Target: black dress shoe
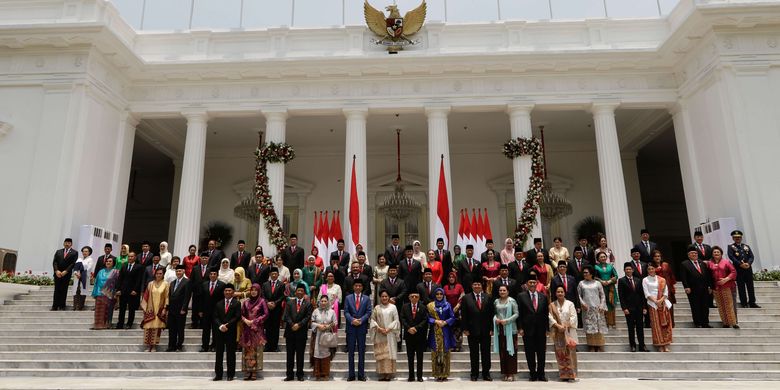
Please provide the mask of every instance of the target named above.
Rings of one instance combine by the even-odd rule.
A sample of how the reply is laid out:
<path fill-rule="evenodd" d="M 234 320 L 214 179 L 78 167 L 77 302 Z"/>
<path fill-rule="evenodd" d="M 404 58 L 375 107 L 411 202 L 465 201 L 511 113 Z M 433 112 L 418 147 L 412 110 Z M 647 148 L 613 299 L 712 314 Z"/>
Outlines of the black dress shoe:
<path fill-rule="evenodd" d="M 123 329 L 123 325 L 119 324 L 117 325 L 116 325 L 115 329 L 116 329 L 120 330 Z"/>
<path fill-rule="evenodd" d="M 485 381 L 491 382 L 492 381 L 492 377 L 490 376 L 484 376 L 483 379 Z"/>
<path fill-rule="evenodd" d="M 200 352 L 208 352 L 208 349 L 204 348 L 200 348 L 199 351 Z"/>
<path fill-rule="evenodd" d="M 630 349 L 631 352 L 636 352 L 637 350 L 635 346 L 631 346 Z"/>
<path fill-rule="evenodd" d="M 214 381 L 221 381 L 222 379 L 222 377 L 220 376 L 216 376 L 211 380 Z"/>
<path fill-rule="evenodd" d="M 471 381 L 475 382 L 479 379 L 475 376 L 471 376 L 470 379 Z"/>
<path fill-rule="evenodd" d="M 366 377 L 358 377 L 358 381 L 365 382 L 367 380 Z"/>
<path fill-rule="evenodd" d="M 742 306 L 741 304 L 742 308 L 747 308 L 750 306 L 747 304 L 742 304 Z"/>
<path fill-rule="evenodd" d="M 409 382 L 413 382 L 416 380 L 412 377 L 411 377 L 406 380 Z"/>
<path fill-rule="evenodd" d="M 297 380 L 300 381 L 304 381 L 304 377 L 298 377 Z"/>
<path fill-rule="evenodd" d="M 704 325 L 703 324 L 702 328 L 712 328 L 712 326 L 708 324 Z"/>
<path fill-rule="evenodd" d="M 754 303 L 755 304 L 750 304 L 749 307 L 752 308 L 760 308 L 762 307 L 758 305 Z"/>
<path fill-rule="evenodd" d="M 732 328 L 735 329 L 740 329 L 739 325 L 733 325 Z"/>
<path fill-rule="evenodd" d="M 417 378 L 418 383 L 419 382 L 423 382 L 423 378 L 422 377 L 418 377 L 420 378 Z"/>
<path fill-rule="evenodd" d="M 295 379 L 291 377 L 286 377 L 284 380 L 285 382 L 292 381 Z"/>
<path fill-rule="evenodd" d="M 531 382 L 536 382 L 537 380 L 537 378 L 535 377 L 530 377 L 529 380 Z"/>
<path fill-rule="evenodd" d="M 227 376 L 227 381 L 233 381 L 234 379 L 234 377 L 230 376 L 228 378 Z"/>
<path fill-rule="evenodd" d="M 349 382 L 354 381 L 355 381 L 355 377 L 348 377 L 347 381 Z"/>
<path fill-rule="evenodd" d="M 548 378 L 547 380 L 546 376 L 543 376 L 541 377 L 537 380 L 544 382 L 548 382 Z"/>
<path fill-rule="evenodd" d="M 164 351 L 167 352 L 173 352 L 176 350 L 173 348 L 168 348 Z"/>
<path fill-rule="evenodd" d="M 649 350 L 644 346 L 643 346 L 638 349 L 642 352 L 649 352 Z"/>

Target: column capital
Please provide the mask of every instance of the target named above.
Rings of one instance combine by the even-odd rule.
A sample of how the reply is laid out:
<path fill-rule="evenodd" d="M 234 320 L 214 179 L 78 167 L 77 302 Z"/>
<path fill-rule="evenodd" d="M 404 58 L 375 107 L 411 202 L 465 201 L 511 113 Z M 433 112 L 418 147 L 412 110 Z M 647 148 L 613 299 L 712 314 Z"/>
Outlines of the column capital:
<path fill-rule="evenodd" d="M 185 110 L 181 112 L 181 115 L 185 117 L 188 122 L 208 122 L 209 118 L 209 113 L 205 110 Z"/>
<path fill-rule="evenodd" d="M 129 111 L 125 111 L 123 114 L 123 118 L 125 122 L 126 125 L 134 128 L 138 126 L 142 118 L 141 119 L 140 115 Z"/>
<path fill-rule="evenodd" d="M 535 107 L 534 103 L 521 104 L 523 103 L 511 103 L 506 105 L 506 111 L 510 116 L 519 115 L 530 115 Z"/>
<path fill-rule="evenodd" d="M 265 118 L 269 121 L 275 120 L 284 121 L 288 118 L 289 114 L 287 108 L 281 107 L 275 107 L 262 109 L 260 111 Z"/>
<path fill-rule="evenodd" d="M 603 102 L 593 102 L 590 109 L 594 115 L 601 114 L 605 114 L 614 115 L 615 110 L 620 106 L 620 103 L 616 101 L 605 101 Z"/>
<path fill-rule="evenodd" d="M 431 117 L 443 116 L 446 117 L 449 113 L 451 111 L 451 107 L 448 105 L 433 105 L 425 107 L 425 112 L 426 116 Z"/>
<path fill-rule="evenodd" d="M 368 107 L 350 107 L 341 109 L 346 118 L 361 118 L 365 119 L 368 115 Z"/>
<path fill-rule="evenodd" d="M 678 100 L 678 101 L 669 105 L 667 109 L 670 115 L 674 116 L 681 112 L 681 111 L 685 110 L 686 103 L 682 100 Z"/>

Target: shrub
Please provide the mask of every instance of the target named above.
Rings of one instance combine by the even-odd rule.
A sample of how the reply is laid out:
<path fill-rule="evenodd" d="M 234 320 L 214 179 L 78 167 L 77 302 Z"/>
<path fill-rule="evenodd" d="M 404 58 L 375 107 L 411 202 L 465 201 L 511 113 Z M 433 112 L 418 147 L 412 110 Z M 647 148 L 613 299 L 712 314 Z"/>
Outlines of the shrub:
<path fill-rule="evenodd" d="M 50 286 L 54 284 L 53 278 L 44 273 L 41 275 L 35 275 L 29 270 L 23 273 L 19 272 L 15 274 L 8 272 L 0 273 L 0 282 L 5 283 L 10 283 L 43 286 Z"/>

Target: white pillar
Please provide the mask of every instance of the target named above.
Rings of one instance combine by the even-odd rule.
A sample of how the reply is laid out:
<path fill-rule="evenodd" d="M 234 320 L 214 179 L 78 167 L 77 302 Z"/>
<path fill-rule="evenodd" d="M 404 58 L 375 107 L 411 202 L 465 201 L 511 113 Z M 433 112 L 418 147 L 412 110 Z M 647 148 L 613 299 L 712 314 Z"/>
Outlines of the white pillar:
<path fill-rule="evenodd" d="M 276 214 L 280 224 L 283 225 L 285 163 L 268 163 L 267 167 L 268 183 L 269 190 Z M 263 110 L 263 114 L 266 119 L 266 130 L 264 142 L 284 143 L 286 138 L 286 120 L 288 115 L 286 109 L 275 109 L 273 110 Z M 276 254 L 276 247 L 271 244 L 270 237 L 261 218 L 258 228 L 258 242 L 263 248 L 265 256 L 272 256 Z"/>
<path fill-rule="evenodd" d="M 184 154 L 179 192 L 179 198 L 174 243 L 174 255 L 182 256 L 186 254 L 188 246 L 192 244 L 198 245 L 203 191 L 207 127 L 208 115 L 205 111 L 182 112 L 187 121 L 187 128 Z"/>
<path fill-rule="evenodd" d="M 695 140 L 692 133 L 685 101 L 681 100 L 678 104 L 671 108 L 670 112 L 673 118 L 673 124 L 681 172 L 682 181 L 688 218 L 688 229 L 692 234 L 692 227 L 704 221 L 704 202 L 702 196 L 701 184 L 699 180 L 698 158 L 696 154 L 695 146 Z"/>
<path fill-rule="evenodd" d="M 136 128 L 140 122 L 127 111 L 120 122 L 114 166 L 114 174 L 117 180 L 110 195 L 109 215 L 106 228 L 119 234 L 121 241 L 123 238 L 123 233 L 128 193 Z M 120 248 L 114 248 L 117 254 Z"/>
<path fill-rule="evenodd" d="M 438 191 L 441 161 L 443 157 L 445 179 L 447 186 L 447 195 L 449 207 L 449 226 L 445 226 L 449 233 L 446 239 L 448 248 L 453 245 L 452 200 L 452 189 L 448 126 L 448 115 L 450 111 L 450 106 L 426 107 L 425 111 L 428 123 L 428 198 L 429 248 L 435 248 L 435 244 L 438 237 L 436 226 L 438 218 L 437 210 L 438 200 Z"/>
<path fill-rule="evenodd" d="M 513 167 L 515 210 L 515 220 L 512 225 L 516 228 L 517 222 L 520 218 L 530 184 L 529 179 L 532 173 L 532 160 L 531 156 L 520 156 L 512 160 Z M 532 130 L 531 113 L 534 107 L 534 104 L 514 104 L 506 106 L 510 121 L 510 127 L 512 139 L 533 137 Z M 537 210 L 536 222 L 529 235 L 524 249 L 530 249 L 533 245 L 533 238 L 542 238 L 542 230 L 540 212 Z M 514 237 L 514 230 L 508 232 L 508 237 Z"/>
<path fill-rule="evenodd" d="M 603 104 L 594 104 L 592 108 L 594 119 L 600 182 L 606 233 L 609 247 L 613 250 L 616 263 L 621 264 L 630 257 L 629 251 L 632 246 L 629 214 L 625 182 L 614 113 L 619 104 L 605 103 Z M 618 272 L 622 274 L 622 266 L 618 266 Z"/>
<path fill-rule="evenodd" d="M 354 245 L 352 241 L 349 218 L 350 204 L 351 179 L 353 160 L 355 161 L 357 193 L 359 205 L 358 209 L 359 221 L 358 231 L 359 237 L 358 242 L 362 244 L 366 253 L 368 253 L 368 233 L 367 180 L 366 127 L 368 112 L 367 108 L 349 108 L 343 110 L 346 120 L 346 141 L 344 187 L 344 206 L 341 216 L 343 227 L 343 234 L 347 250 L 351 252 L 354 251 Z"/>
<path fill-rule="evenodd" d="M 177 219 L 178 203 L 180 192 L 182 169 L 182 165 L 183 163 L 181 159 L 173 159 L 174 171 L 174 181 L 171 200 L 171 213 L 169 222 L 168 235 L 167 240 L 172 240 L 175 236 Z M 168 243 L 170 248 L 176 245 L 170 241 Z M 199 243 L 192 243 L 198 247 Z M 205 249 L 204 247 L 199 249 Z"/>

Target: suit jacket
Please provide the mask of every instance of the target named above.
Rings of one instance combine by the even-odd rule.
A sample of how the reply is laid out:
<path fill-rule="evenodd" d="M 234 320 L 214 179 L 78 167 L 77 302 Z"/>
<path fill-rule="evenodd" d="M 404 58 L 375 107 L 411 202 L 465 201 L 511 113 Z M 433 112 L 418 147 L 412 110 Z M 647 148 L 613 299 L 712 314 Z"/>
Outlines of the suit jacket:
<path fill-rule="evenodd" d="M 567 269 L 567 274 L 575 277 L 576 282 L 578 283 L 584 279 L 582 274 L 582 270 L 587 266 L 593 264 L 588 260 L 583 257 L 581 261 L 581 265 L 578 269 L 577 260 L 573 258 L 568 262 Z"/>
<path fill-rule="evenodd" d="M 365 276 L 365 275 L 361 273 L 356 277 L 363 281 L 363 294 L 370 296 L 372 291 L 371 286 L 373 278 L 369 278 Z M 351 273 L 345 277 L 344 282 L 344 290 L 343 290 L 345 294 L 351 294 L 354 292 L 353 287 L 355 279 Z"/>
<path fill-rule="evenodd" d="M 706 292 L 706 289 L 712 287 L 712 276 L 709 267 L 703 262 L 699 260 L 699 267 L 701 270 L 701 274 L 696 268 L 691 260 L 687 260 L 682 263 L 682 281 L 684 288 L 689 288 L 695 291 L 702 291 Z"/>
<path fill-rule="evenodd" d="M 632 278 L 634 282 L 634 286 L 632 287 L 627 276 L 622 277 L 618 281 L 618 293 L 622 311 L 627 309 L 633 312 L 637 310 L 641 312 L 645 306 L 646 300 L 644 293 L 641 279 L 634 275 Z"/>
<path fill-rule="evenodd" d="M 297 297 L 292 297 L 287 300 L 287 302 L 284 313 L 283 320 L 285 323 L 285 337 L 292 337 L 296 335 L 306 336 L 308 334 L 310 317 L 312 312 L 312 305 L 307 299 L 303 299 L 299 310 L 297 310 Z M 292 328 L 294 324 L 299 324 L 299 328 L 296 332 Z"/>
<path fill-rule="evenodd" d="M 266 300 L 267 303 L 275 302 L 275 306 L 272 310 L 269 306 L 269 314 L 274 313 L 283 313 L 280 311 L 282 303 L 286 297 L 285 294 L 285 286 L 282 282 L 277 279 L 275 288 L 272 290 L 271 285 L 272 281 L 268 280 L 262 287 L 263 291 L 263 296 Z"/>
<path fill-rule="evenodd" d="M 78 251 L 72 248 L 68 251 L 68 255 L 66 256 L 63 254 L 65 253 L 64 249 L 57 250 L 53 258 L 53 270 L 56 274 L 56 271 L 67 271 L 68 273 L 65 277 L 69 280 L 72 276 L 72 271 L 78 258 Z"/>
<path fill-rule="evenodd" d="M 130 263 L 126 263 L 121 269 L 119 273 L 117 290 L 120 291 L 123 296 L 129 297 L 131 292 L 135 291 L 138 295 L 137 296 L 139 299 L 142 292 L 142 285 L 144 273 L 144 267 L 137 263 L 133 263 L 132 271 L 129 270 Z"/>
<path fill-rule="evenodd" d="M 239 259 L 239 252 L 237 251 L 232 254 L 230 258 L 230 268 L 235 269 L 239 266 L 247 270 L 250 260 L 253 256 L 245 250 Z"/>
<path fill-rule="evenodd" d="M 752 271 L 752 268 L 744 269 L 739 265 L 746 262 L 752 266 L 754 260 L 754 256 L 753 252 L 748 245 L 743 243 L 738 245 L 734 243 L 729 245 L 727 250 L 728 256 L 734 266 L 738 272 L 748 272 Z"/>
<path fill-rule="evenodd" d="M 450 272 L 453 271 L 453 265 L 451 253 L 449 250 L 445 249 L 441 250 L 435 249 L 434 251 L 438 260 L 441 262 L 443 271 L 443 277 L 442 284 L 447 282 L 447 278 Z"/>
<path fill-rule="evenodd" d="M 634 245 L 634 249 L 638 249 L 640 252 L 640 260 L 646 263 L 652 261 L 652 257 L 651 253 L 658 248 L 656 242 L 648 241 L 649 249 L 642 243 L 644 242 L 639 242 Z"/>
<path fill-rule="evenodd" d="M 408 260 L 404 257 L 400 262 L 398 266 L 398 276 L 403 279 L 407 289 L 407 296 L 411 291 L 415 291 L 417 285 L 422 279 L 422 266 L 420 262 L 413 259 L 411 267 L 408 264 Z"/>
<path fill-rule="evenodd" d="M 404 246 L 399 245 L 397 252 L 392 245 L 388 245 L 385 250 L 384 255 L 388 265 L 399 264 L 404 257 Z"/>
<path fill-rule="evenodd" d="M 105 268 L 105 262 L 107 258 L 112 259 L 113 259 L 115 265 L 116 261 L 116 257 L 110 254 L 108 255 L 103 255 L 99 257 L 98 258 L 95 269 L 94 273 L 96 276 L 99 272 L 99 271 Z"/>
<path fill-rule="evenodd" d="M 423 345 L 427 339 L 428 321 L 429 316 L 427 308 L 420 302 L 418 302 L 416 315 L 412 316 L 412 308 L 411 303 L 407 302 L 403 306 L 400 312 L 400 318 L 404 333 L 404 337 L 407 341 L 412 342 L 419 339 Z M 416 333 L 413 335 L 408 332 L 412 328 L 416 328 Z"/>
<path fill-rule="evenodd" d="M 144 292 L 149 282 L 155 280 L 155 275 L 156 269 L 153 269 L 153 264 L 145 266 L 144 270 L 141 290 Z M 163 269 L 163 273 L 166 271 L 164 266 L 158 264 L 157 269 Z"/>
<path fill-rule="evenodd" d="M 213 308 L 213 320 L 215 339 L 222 337 L 224 334 L 224 340 L 233 340 L 235 343 L 237 331 L 237 324 L 241 317 L 241 305 L 238 298 L 233 298 L 230 302 L 227 313 L 225 309 L 225 299 L 223 295 L 222 299 L 217 300 Z M 217 329 L 223 324 L 226 324 L 228 329 L 226 333 L 223 333 Z"/>
<path fill-rule="evenodd" d="M 359 308 L 356 308 L 356 303 L 355 294 L 353 293 L 346 296 L 344 306 L 344 314 L 347 321 L 346 324 L 346 330 L 347 334 L 358 334 L 362 333 L 364 334 L 368 331 L 369 320 L 372 310 L 370 298 L 362 293 L 360 297 L 360 304 Z M 354 319 L 361 319 L 361 325 L 356 327 L 351 324 Z"/>
<path fill-rule="evenodd" d="M 208 264 L 209 268 L 219 268 L 221 263 L 222 259 L 226 257 L 223 251 L 219 249 L 215 249 L 213 252 L 207 251 L 205 252 L 209 253 L 209 260 Z"/>
<path fill-rule="evenodd" d="M 296 269 L 302 269 L 304 265 L 304 255 L 305 257 L 304 249 L 300 246 L 296 246 L 294 251 L 290 246 L 286 246 L 281 255 L 285 265 L 292 271 Z"/>
<path fill-rule="evenodd" d="M 190 275 L 190 280 L 191 292 L 193 296 L 198 297 L 202 294 L 202 283 L 209 280 L 209 273 L 207 269 L 206 272 L 202 277 L 201 273 L 202 269 L 207 267 L 199 264 L 194 266 Z"/>
<path fill-rule="evenodd" d="M 381 282 L 378 288 L 378 292 L 387 291 L 390 298 L 395 298 L 396 305 L 400 305 L 403 301 L 406 295 L 407 288 L 403 280 L 399 277 L 395 277 L 395 283 L 393 284 L 390 283 L 390 278 L 388 277 Z"/>
<path fill-rule="evenodd" d="M 517 282 L 518 291 L 521 286 L 525 285 L 527 281 L 530 268 L 527 262 L 523 259 L 522 261 L 517 261 L 516 259 L 508 264 L 509 272 L 509 277 L 513 279 Z"/>
<path fill-rule="evenodd" d="M 203 312 L 205 316 L 210 316 L 214 314 L 213 310 L 217 301 L 224 301 L 224 290 L 225 284 L 218 280 L 215 283 L 215 287 L 213 293 L 210 290 L 210 280 L 202 281 L 200 295 L 202 298 L 199 310 Z"/>
<path fill-rule="evenodd" d="M 170 313 L 178 313 L 183 310 L 183 311 L 187 312 L 189 303 L 192 295 L 191 281 L 185 277 L 182 277 L 180 284 L 174 289 L 176 281 L 170 284 L 169 291 L 168 307 Z"/>
<path fill-rule="evenodd" d="M 537 251 L 535 247 L 527 251 L 525 257 L 526 261 L 530 264 L 536 264 L 536 259 Z M 544 248 L 543 248 L 538 251 L 538 252 L 542 252 L 544 255 L 544 262 L 547 264 L 551 264 L 549 257 L 548 250 Z"/>
<path fill-rule="evenodd" d="M 256 264 L 253 266 L 249 266 L 245 269 L 247 273 L 247 277 L 251 280 L 253 284 L 256 283 L 262 285 L 269 280 L 270 276 L 270 265 L 260 264 L 259 266 Z M 258 273 L 258 268 L 260 269 Z"/>
<path fill-rule="evenodd" d="M 329 259 L 335 258 L 339 259 L 339 267 L 345 275 L 349 272 L 350 254 L 343 250 L 341 256 L 338 255 L 338 251 L 334 251 L 330 253 Z"/>
<path fill-rule="evenodd" d="M 707 261 L 712 260 L 712 248 L 709 244 L 701 243 L 704 248 L 704 252 L 700 251 L 699 249 L 698 255 L 699 259 Z M 694 242 L 694 243 L 691 244 L 697 247 L 698 250 L 698 244 Z"/>
<path fill-rule="evenodd" d="M 528 337 L 543 337 L 549 329 L 549 302 L 545 294 L 537 293 L 537 309 L 534 311 L 532 300 L 529 292 L 523 292 L 518 295 L 518 312 L 519 310 L 518 323 L 520 327 L 524 332 L 524 335 Z"/>
<path fill-rule="evenodd" d="M 460 262 L 458 266 L 458 273 L 460 280 L 461 284 L 463 288 L 466 293 L 471 293 L 472 289 L 471 284 L 475 281 L 482 281 L 482 270 L 481 263 L 477 260 L 473 258 L 471 262 L 468 258 L 465 260 Z"/>
<path fill-rule="evenodd" d="M 575 277 L 567 274 L 565 275 L 566 279 L 566 284 L 564 284 L 563 279 L 560 274 L 556 274 L 551 281 L 550 292 L 551 296 L 555 296 L 555 292 L 558 286 L 564 286 L 566 293 L 565 295 L 566 299 L 572 301 L 578 307 L 579 299 L 577 289 L 577 282 Z"/>
<path fill-rule="evenodd" d="M 480 337 L 487 336 L 493 329 L 493 322 L 494 312 L 493 299 L 484 292 L 481 293 L 482 300 L 481 309 L 478 306 L 474 293 L 465 294 L 462 299 L 461 305 L 462 318 L 469 320 L 462 321 L 462 328 L 470 333 L 471 336 Z"/>
<path fill-rule="evenodd" d="M 373 281 L 373 267 L 367 263 L 363 264 L 363 269 L 361 273 L 363 275 L 367 278 L 368 281 Z M 360 270 L 360 266 L 358 263 L 358 267 Z"/>
<path fill-rule="evenodd" d="M 151 265 L 153 260 L 154 254 L 154 253 L 150 251 L 146 254 L 145 258 L 143 252 L 138 253 L 136 257 L 136 263 L 141 264 L 145 267 L 146 266 Z"/>
<path fill-rule="evenodd" d="M 640 257 L 641 274 L 639 271 L 633 259 L 630 260 L 631 266 L 634 271 L 634 275 L 639 277 L 642 278 L 647 277 L 647 263 L 641 260 L 641 258 Z"/>
<path fill-rule="evenodd" d="M 420 297 L 420 301 L 426 305 L 433 300 L 433 294 L 437 288 L 440 288 L 441 286 L 431 280 L 431 286 L 430 293 L 428 293 L 426 285 L 424 281 L 421 282 L 416 285 L 416 290 Z"/>
<path fill-rule="evenodd" d="M 514 298 L 519 291 L 519 286 L 516 280 L 508 277 L 507 279 L 509 296 Z M 492 299 L 498 299 L 499 295 L 498 291 L 500 286 L 504 285 L 503 279 L 499 276 L 493 283 L 492 295 Z"/>
<path fill-rule="evenodd" d="M 583 252 L 583 259 L 588 261 L 591 264 L 595 264 L 596 261 L 595 256 L 594 248 L 588 246 L 585 247 L 577 245 L 579 246 L 575 246 L 574 251 L 573 249 L 572 254 L 578 249 Z M 573 259 L 573 254 L 572 257 Z"/>
<path fill-rule="evenodd" d="M 334 274 L 334 282 L 338 285 L 344 287 L 346 274 L 342 271 L 340 267 L 335 267 L 329 266 L 325 268 L 325 270 L 322 275 L 327 275 L 328 272 L 333 272 Z"/>

